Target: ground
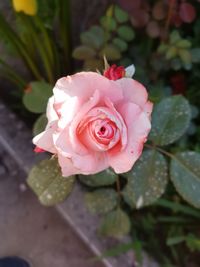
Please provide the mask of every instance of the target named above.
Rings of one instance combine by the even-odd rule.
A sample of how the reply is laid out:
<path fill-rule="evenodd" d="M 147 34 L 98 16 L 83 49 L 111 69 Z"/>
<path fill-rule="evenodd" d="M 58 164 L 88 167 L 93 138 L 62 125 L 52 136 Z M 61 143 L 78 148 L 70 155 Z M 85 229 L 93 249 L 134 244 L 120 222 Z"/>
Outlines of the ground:
<path fill-rule="evenodd" d="M 57 211 L 53 208 L 46 208 L 40 205 L 37 199 L 31 191 L 27 187 L 25 183 L 25 175 L 11 159 L 0 146 L 0 235 L 1 239 L 0 246 L 0 257 L 14 255 L 24 258 L 32 264 L 31 266 L 44 267 L 54 266 L 59 267 L 104 267 L 100 262 L 92 262 L 91 259 L 93 255 L 84 244 L 65 222 Z"/>

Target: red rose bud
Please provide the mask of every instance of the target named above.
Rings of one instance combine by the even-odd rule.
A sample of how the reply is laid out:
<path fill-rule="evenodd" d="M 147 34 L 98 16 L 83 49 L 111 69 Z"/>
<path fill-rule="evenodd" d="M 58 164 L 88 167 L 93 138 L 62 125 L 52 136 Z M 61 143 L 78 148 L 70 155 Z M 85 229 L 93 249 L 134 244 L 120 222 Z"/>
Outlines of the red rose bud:
<path fill-rule="evenodd" d="M 46 151 L 41 148 L 37 146 L 34 148 L 34 152 L 37 153 L 42 153 Z"/>
<path fill-rule="evenodd" d="M 125 75 L 125 68 L 122 66 L 117 67 L 115 64 L 113 65 L 104 71 L 103 75 L 110 80 L 117 80 L 124 77 Z"/>

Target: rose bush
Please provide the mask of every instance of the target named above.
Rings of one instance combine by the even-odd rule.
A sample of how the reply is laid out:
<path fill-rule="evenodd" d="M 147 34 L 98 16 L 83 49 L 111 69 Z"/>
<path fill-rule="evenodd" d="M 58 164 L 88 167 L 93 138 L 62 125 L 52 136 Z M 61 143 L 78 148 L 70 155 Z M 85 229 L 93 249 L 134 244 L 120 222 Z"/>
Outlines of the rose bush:
<path fill-rule="evenodd" d="M 100 74 L 93 72 L 81 72 L 70 76 L 64 77 L 58 80 L 53 90 L 53 96 L 49 99 L 47 107 L 47 113 L 48 123 L 44 132 L 36 136 L 33 140 L 34 144 L 39 148 L 57 155 L 59 164 L 61 168 L 63 176 L 69 176 L 75 174 L 93 174 L 101 171 L 111 166 L 117 174 L 129 171 L 135 162 L 140 156 L 143 149 L 143 145 L 151 128 L 150 117 L 152 110 L 152 104 L 148 99 L 148 93 L 142 84 L 130 78 L 123 77 L 116 80 L 112 80 Z"/>

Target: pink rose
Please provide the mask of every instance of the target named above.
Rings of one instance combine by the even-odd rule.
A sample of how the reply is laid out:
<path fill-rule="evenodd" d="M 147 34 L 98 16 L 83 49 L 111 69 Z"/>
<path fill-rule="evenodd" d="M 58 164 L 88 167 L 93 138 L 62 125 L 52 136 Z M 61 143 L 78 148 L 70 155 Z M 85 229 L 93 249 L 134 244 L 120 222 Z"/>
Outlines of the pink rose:
<path fill-rule="evenodd" d="M 69 176 L 75 174 L 92 174 L 97 173 L 111 166 L 117 174 L 129 171 L 135 162 L 140 156 L 143 149 L 143 145 L 151 128 L 150 117 L 152 110 L 152 103 L 148 101 L 148 95 L 146 89 L 138 82 L 130 78 L 123 78 L 113 81 L 95 72 L 82 72 L 71 76 L 64 77 L 58 80 L 53 91 L 53 96 L 49 99 L 47 107 L 47 113 L 48 123 L 44 132 L 38 135 L 33 139 L 33 143 L 39 148 L 50 152 L 57 155 L 59 163 L 61 167 L 63 176 Z"/>

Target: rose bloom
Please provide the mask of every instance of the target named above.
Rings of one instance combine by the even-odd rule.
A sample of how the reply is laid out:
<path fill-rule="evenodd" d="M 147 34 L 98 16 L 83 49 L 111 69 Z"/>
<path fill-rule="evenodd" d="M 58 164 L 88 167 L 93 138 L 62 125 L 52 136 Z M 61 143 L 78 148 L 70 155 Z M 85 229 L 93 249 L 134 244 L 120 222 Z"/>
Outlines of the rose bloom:
<path fill-rule="evenodd" d="M 108 70 L 106 77 L 100 74 L 93 72 L 81 72 L 70 76 L 64 77 L 58 80 L 53 90 L 53 96 L 49 99 L 47 107 L 47 113 L 48 123 L 45 130 L 34 138 L 33 142 L 37 147 L 41 151 L 45 150 L 57 155 L 59 164 L 61 168 L 63 176 L 69 176 L 75 174 L 95 174 L 108 168 L 112 167 L 116 173 L 123 173 L 129 171 L 140 156 L 142 152 L 144 143 L 147 139 L 148 134 L 151 128 L 150 117 L 152 110 L 152 104 L 148 99 L 148 95 L 144 86 L 135 80 L 125 77 L 125 70 L 122 78 L 121 71 L 118 79 L 114 76 L 112 69 L 110 78 Z M 112 77 L 115 77 L 114 81 Z"/>

